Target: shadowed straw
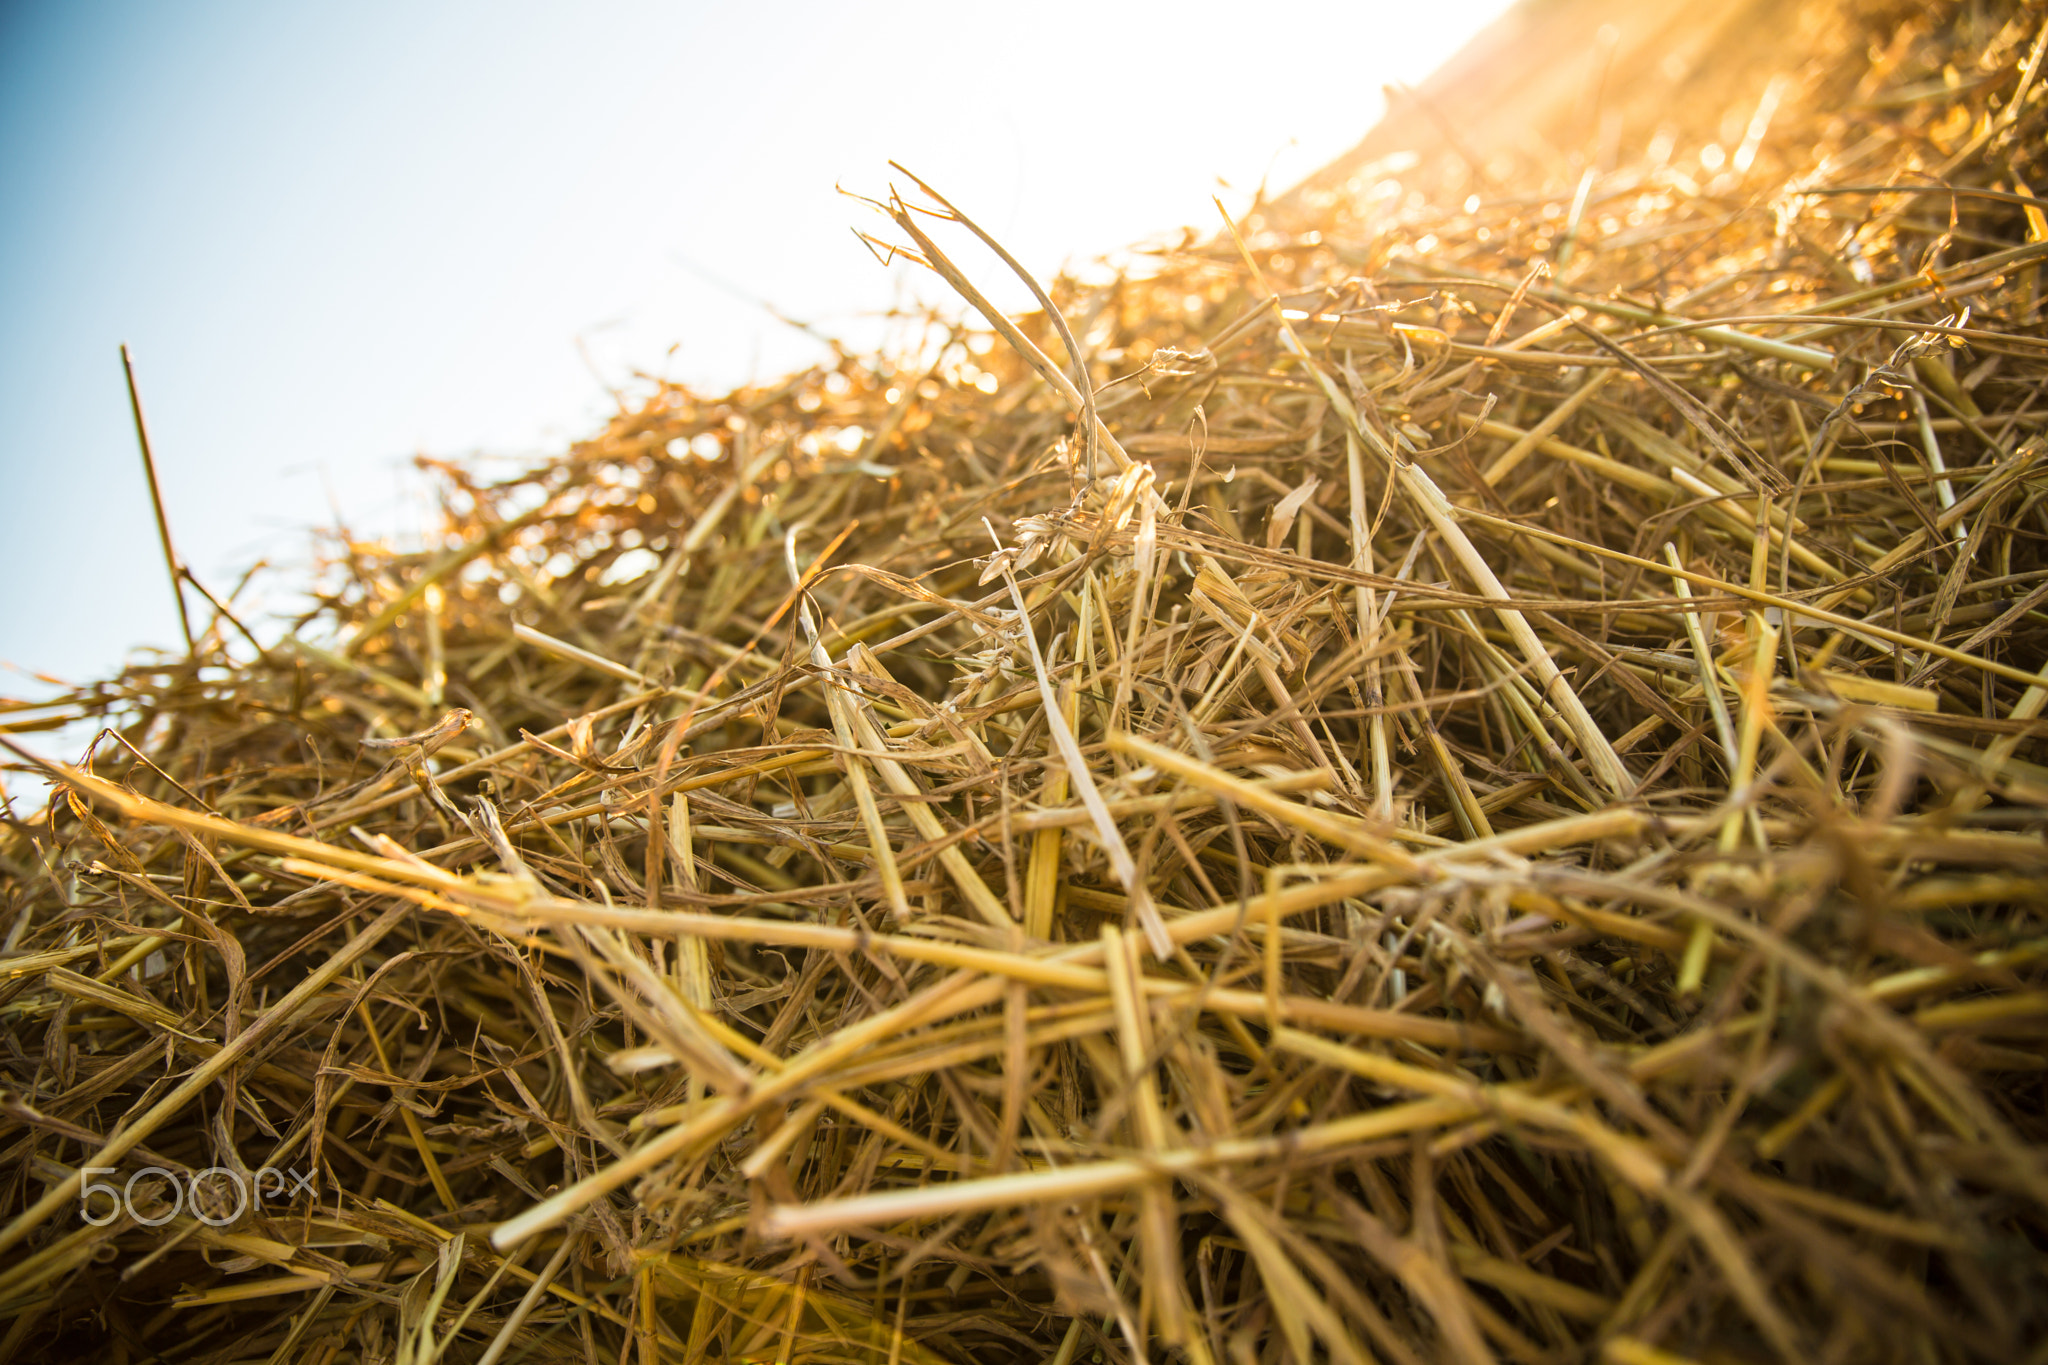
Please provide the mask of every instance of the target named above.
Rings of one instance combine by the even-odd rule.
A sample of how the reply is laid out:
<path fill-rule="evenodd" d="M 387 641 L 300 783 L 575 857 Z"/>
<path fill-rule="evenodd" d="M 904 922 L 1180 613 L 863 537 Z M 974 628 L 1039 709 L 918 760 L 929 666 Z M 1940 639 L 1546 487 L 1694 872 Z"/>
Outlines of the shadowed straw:
<path fill-rule="evenodd" d="M 1639 75 L 1508 138 L 1491 112 L 1418 91 L 1384 125 L 1433 129 L 1404 161 L 1352 164 L 1088 283 L 1030 281 L 1041 310 L 1007 317 L 949 252 L 988 235 L 929 185 L 882 199 L 877 241 L 952 284 L 971 322 L 906 316 L 902 346 L 715 399 L 666 385 L 565 454 L 503 479 L 438 465 L 446 525 L 420 553 L 337 536 L 308 614 L 253 663 L 223 603 L 182 651 L 0 717 L 18 771 L 51 787 L 45 810 L 6 812 L 0 933 L 0 1357 L 260 1361 L 1480 1362 L 2037 1361 L 2048 1329 L 2042 1039 L 2048 1028 L 2048 485 L 2043 15 L 2012 6 L 1795 4 L 1769 60 L 1702 62 L 1640 118 Z M 22 737 L 86 718 L 107 728 L 76 764 L 45 762 Z"/>

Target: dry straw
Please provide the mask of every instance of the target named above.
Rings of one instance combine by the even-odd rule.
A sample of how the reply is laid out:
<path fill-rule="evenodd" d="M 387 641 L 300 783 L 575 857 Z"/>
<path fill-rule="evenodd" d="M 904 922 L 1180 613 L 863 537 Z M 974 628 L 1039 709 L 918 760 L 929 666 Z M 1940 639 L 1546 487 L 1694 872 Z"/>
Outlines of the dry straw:
<path fill-rule="evenodd" d="M 86 717 L 110 727 L 75 766 L 16 756 L 53 785 L 48 809 L 7 819 L 0 970 L 0 1358 L 285 1362 L 570 1361 L 2039 1361 L 2047 1332 L 2048 771 L 2039 739 L 2048 657 L 2043 17 L 2037 8 L 1938 5 L 1854 16 L 1811 58 L 1729 80 L 1741 102 L 1684 112 L 1644 155 L 1474 145 L 1338 182 L 1156 251 L 1105 285 L 1056 284 L 1028 318 L 999 315 L 952 254 L 981 229 L 913 177 L 874 234 L 955 286 L 968 323 L 929 322 L 911 360 L 841 363 L 717 400 L 666 387 L 563 456 L 499 483 L 441 468 L 447 526 L 431 554 L 343 540 L 307 617 L 257 660 L 223 608 L 179 654 L 6 717 L 14 735 Z"/>

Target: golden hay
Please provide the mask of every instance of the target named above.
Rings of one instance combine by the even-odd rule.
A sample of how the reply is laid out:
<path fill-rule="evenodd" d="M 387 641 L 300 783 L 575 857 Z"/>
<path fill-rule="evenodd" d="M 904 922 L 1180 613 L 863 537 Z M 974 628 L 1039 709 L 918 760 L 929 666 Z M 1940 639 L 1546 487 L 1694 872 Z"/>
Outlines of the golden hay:
<path fill-rule="evenodd" d="M 0 1357 L 239 1362 L 614 1361 L 2040 1361 L 2048 1329 L 2048 921 L 2048 623 L 2043 22 L 2040 7 L 1949 4 L 1841 14 L 1805 59 L 1717 68 L 1663 132 L 1633 123 L 1653 94 L 1514 123 L 1410 102 L 1432 133 L 1397 163 L 1348 160 L 1284 200 L 1015 323 L 989 310 L 947 254 L 971 226 L 911 181 L 875 235 L 944 274 L 993 332 L 933 322 L 917 360 L 855 360 L 717 400 L 668 387 L 565 455 L 500 483 L 445 467 L 442 548 L 415 554 L 344 541 L 306 618 L 258 659 L 224 609 L 181 654 L 9 717 L 14 732 L 90 717 L 111 727 L 77 768 L 17 755 L 57 793 L 3 834 Z"/>

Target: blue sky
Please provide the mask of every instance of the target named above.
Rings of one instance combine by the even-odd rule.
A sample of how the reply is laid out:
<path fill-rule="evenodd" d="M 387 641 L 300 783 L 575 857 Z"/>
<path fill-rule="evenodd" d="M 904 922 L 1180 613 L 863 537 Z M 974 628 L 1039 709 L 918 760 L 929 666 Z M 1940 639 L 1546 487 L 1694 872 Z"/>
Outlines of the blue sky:
<path fill-rule="evenodd" d="M 1261 29 L 1255 7 L 1219 4 L 709 4 L 589 3 L 142 4 L 77 1 L 0 5 L 0 617 L 0 661 L 80 679 L 178 636 L 122 386 L 117 346 L 132 343 L 179 550 L 216 593 L 256 559 L 303 565 L 313 528 L 343 516 L 358 535 L 416 536 L 431 520 L 409 468 L 412 454 L 543 453 L 592 428 L 636 368 L 716 389 L 801 368 L 820 352 L 739 294 L 859 337 L 878 335 L 863 315 L 939 291 L 901 267 L 881 269 L 846 229 L 877 221 L 833 187 L 881 192 L 893 156 L 947 191 L 1042 273 L 1187 222 L 1209 227 L 1220 176 L 1239 204 L 1262 175 L 1286 185 L 1352 144 L 1378 115 L 1383 82 L 1419 80 L 1505 1 L 1295 3 L 1280 30 Z M 290 567 L 253 589 L 256 614 L 289 604 Z M 17 674 L 0 693 L 36 690 Z"/>

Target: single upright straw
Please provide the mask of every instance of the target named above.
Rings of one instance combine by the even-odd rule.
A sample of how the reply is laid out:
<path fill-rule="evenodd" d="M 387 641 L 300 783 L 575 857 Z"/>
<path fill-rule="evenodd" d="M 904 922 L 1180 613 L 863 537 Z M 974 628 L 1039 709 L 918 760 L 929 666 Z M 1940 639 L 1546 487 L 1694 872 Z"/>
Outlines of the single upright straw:
<path fill-rule="evenodd" d="M 135 376 L 131 349 L 123 342 L 120 349 L 129 398 L 161 544 L 176 600 L 181 629 L 189 654 L 196 653 L 196 645 L 183 592 L 184 570 L 174 550 L 147 426 Z"/>

